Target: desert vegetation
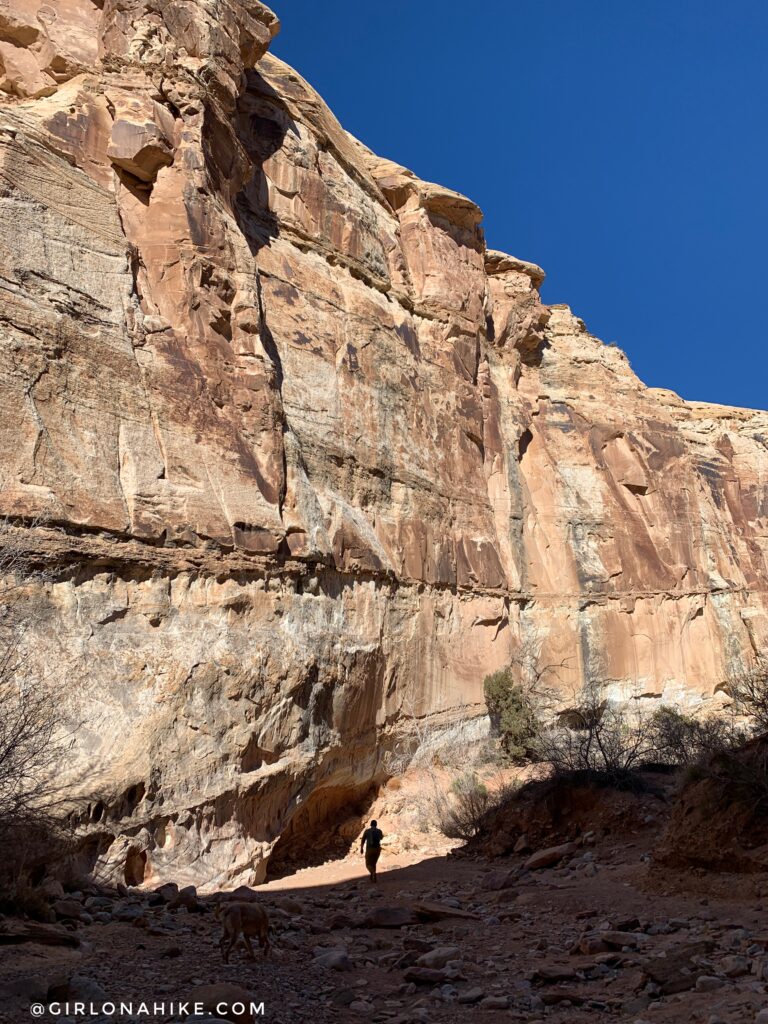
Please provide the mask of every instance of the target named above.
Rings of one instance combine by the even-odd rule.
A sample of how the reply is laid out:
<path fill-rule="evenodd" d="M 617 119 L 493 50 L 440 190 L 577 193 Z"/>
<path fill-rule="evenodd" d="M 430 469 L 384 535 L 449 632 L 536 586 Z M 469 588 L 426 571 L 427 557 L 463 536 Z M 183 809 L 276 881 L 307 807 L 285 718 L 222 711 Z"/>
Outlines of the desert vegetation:
<path fill-rule="evenodd" d="M 541 674 L 529 668 L 527 682 L 517 663 L 485 677 L 484 691 L 493 733 L 502 759 L 511 764 L 529 764 L 529 780 L 556 782 L 558 786 L 589 785 L 639 791 L 648 785 L 649 777 L 660 772 L 675 775 L 681 786 L 700 780 L 710 780 L 728 799 L 739 800 L 759 809 L 768 805 L 768 755 L 758 738 L 768 732 L 768 671 L 764 662 L 729 682 L 726 689 L 727 700 L 719 710 L 691 714 L 665 703 L 652 711 L 645 700 L 612 701 L 607 698 L 604 687 L 596 682 L 588 683 L 563 709 L 540 684 Z M 476 837 L 493 814 L 478 794 L 468 797 L 466 784 L 455 795 L 455 816 L 476 818 L 471 829 Z M 444 814 L 441 823 L 446 835 L 460 830 L 453 816 Z"/>
<path fill-rule="evenodd" d="M 5 520 L 0 525 L 0 758 L 0 908 L 37 911 L 39 902 L 32 884 L 51 862 L 62 856 L 67 849 L 69 833 L 56 781 L 56 770 L 66 749 L 58 701 L 50 681 L 36 662 L 28 639 L 35 629 L 42 627 L 42 612 L 29 600 L 25 583 L 31 576 L 43 574 L 33 567 L 12 526 Z"/>
<path fill-rule="evenodd" d="M 601 683 L 592 680 L 563 708 L 552 689 L 541 687 L 541 673 L 533 673 L 534 682 L 524 680 L 514 664 L 485 677 L 484 692 L 492 731 L 502 756 L 512 763 L 545 763 L 554 774 L 562 775 L 574 772 L 589 772 L 611 776 L 617 781 L 651 763 L 686 768 L 742 747 L 751 737 L 768 732 L 768 664 L 760 661 L 755 668 L 729 681 L 725 689 L 729 700 L 720 709 L 693 714 L 666 703 L 649 712 L 647 701 L 635 698 L 620 702 L 609 700 Z"/>
<path fill-rule="evenodd" d="M 650 777 L 661 773 L 674 775 L 682 786 L 693 780 L 711 779 L 737 799 L 768 801 L 768 762 L 758 745 L 749 753 L 750 741 L 768 729 L 768 674 L 763 663 L 728 684 L 728 700 L 719 710 L 691 714 L 667 703 L 651 709 L 647 700 L 611 701 L 599 683 L 589 683 L 563 707 L 554 690 L 541 682 L 545 673 L 537 668 L 535 654 L 526 648 L 510 665 L 485 677 L 483 689 L 491 727 L 491 739 L 479 740 L 464 724 L 462 742 L 446 742 L 422 722 L 416 725 L 417 749 L 409 763 L 426 768 L 430 781 L 425 790 L 422 812 L 425 822 L 446 837 L 469 842 L 481 834 L 498 809 L 516 798 L 522 786 L 514 771 L 525 768 L 527 782 L 551 781 L 561 785 L 590 785 L 638 792 L 652 784 Z"/>

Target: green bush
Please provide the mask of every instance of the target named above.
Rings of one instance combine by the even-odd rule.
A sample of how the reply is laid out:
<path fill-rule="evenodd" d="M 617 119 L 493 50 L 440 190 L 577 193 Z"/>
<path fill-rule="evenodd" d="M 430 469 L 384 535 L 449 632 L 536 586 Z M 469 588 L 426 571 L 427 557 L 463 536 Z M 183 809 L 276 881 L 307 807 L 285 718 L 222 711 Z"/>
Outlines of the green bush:
<path fill-rule="evenodd" d="M 540 729 L 540 724 L 532 696 L 524 687 L 515 681 L 509 667 L 487 676 L 484 681 L 484 694 L 493 730 L 499 736 L 502 749 L 508 759 L 519 762 L 531 757 Z"/>
<path fill-rule="evenodd" d="M 462 775 L 454 779 L 450 788 L 452 793 L 457 797 L 461 797 L 468 794 L 484 800 L 488 795 L 488 791 L 487 787 L 478 777 L 475 773 L 467 772 Z"/>
<path fill-rule="evenodd" d="M 484 817 L 492 805 L 492 798 L 488 789 L 474 772 L 466 772 L 452 781 L 450 789 L 451 797 L 447 799 L 439 794 L 435 801 L 435 822 L 439 831 L 448 838 L 468 841 L 478 834 Z"/>

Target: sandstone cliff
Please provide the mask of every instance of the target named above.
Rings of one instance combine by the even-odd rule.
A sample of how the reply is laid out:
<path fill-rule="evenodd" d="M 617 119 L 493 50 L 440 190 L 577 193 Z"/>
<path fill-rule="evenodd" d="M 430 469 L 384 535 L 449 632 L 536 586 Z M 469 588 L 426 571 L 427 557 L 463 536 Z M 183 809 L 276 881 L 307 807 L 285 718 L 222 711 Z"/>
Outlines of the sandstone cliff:
<path fill-rule="evenodd" d="M 620 350 L 602 345 L 566 307 L 541 305 L 539 267 L 486 249 L 473 202 L 374 155 L 346 132 L 300 75 L 266 52 L 278 20 L 256 0 L 0 0 L 0 510 L 57 577 L 29 591 L 50 615 L 36 642 L 78 730 L 71 787 L 93 829 L 93 855 L 131 880 L 184 877 L 214 885 L 258 880 L 281 832 L 305 827 L 361 794 L 383 774 L 383 757 L 417 714 L 441 723 L 483 713 L 482 678 L 522 650 L 533 651 L 566 696 L 587 678 L 603 680 L 614 695 L 706 701 L 765 644 L 768 501 L 768 414 L 689 403 L 640 383 Z"/>

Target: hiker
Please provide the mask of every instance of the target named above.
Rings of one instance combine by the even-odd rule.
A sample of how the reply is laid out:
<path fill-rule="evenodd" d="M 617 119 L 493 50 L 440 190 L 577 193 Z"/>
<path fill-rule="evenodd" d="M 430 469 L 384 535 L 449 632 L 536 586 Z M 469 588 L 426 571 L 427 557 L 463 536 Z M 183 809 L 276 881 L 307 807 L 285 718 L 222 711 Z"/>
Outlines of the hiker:
<path fill-rule="evenodd" d="M 365 851 L 365 864 L 370 876 L 371 882 L 375 883 L 377 880 L 377 874 L 376 867 L 381 851 L 381 841 L 383 837 L 383 833 L 377 826 L 377 820 L 372 820 L 369 827 L 364 831 L 361 842 L 361 854 Z"/>

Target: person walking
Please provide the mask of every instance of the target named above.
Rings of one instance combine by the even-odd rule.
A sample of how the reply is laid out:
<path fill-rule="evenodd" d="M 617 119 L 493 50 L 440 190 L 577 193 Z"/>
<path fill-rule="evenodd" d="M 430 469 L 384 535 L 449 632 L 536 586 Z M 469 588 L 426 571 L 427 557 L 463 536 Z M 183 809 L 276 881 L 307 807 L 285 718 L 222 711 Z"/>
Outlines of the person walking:
<path fill-rule="evenodd" d="M 377 864 L 381 851 L 381 841 L 383 838 L 383 832 L 378 828 L 376 820 L 372 820 L 369 827 L 364 832 L 361 841 L 361 854 L 365 853 L 365 863 L 372 883 L 377 882 Z"/>

